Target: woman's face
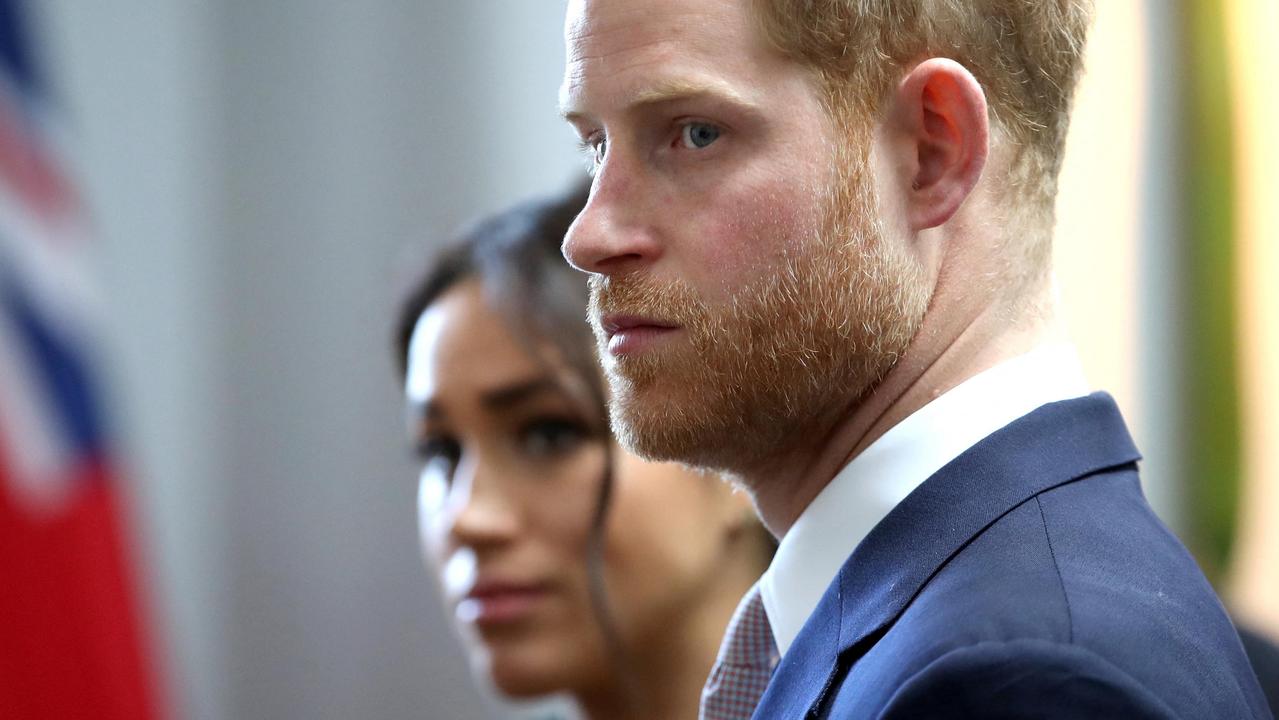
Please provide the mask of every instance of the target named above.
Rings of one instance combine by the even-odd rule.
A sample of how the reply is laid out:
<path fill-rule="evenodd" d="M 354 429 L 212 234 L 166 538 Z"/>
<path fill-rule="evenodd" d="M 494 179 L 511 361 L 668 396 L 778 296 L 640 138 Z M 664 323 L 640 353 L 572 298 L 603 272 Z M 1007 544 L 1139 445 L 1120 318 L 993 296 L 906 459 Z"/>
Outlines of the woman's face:
<path fill-rule="evenodd" d="M 562 390 L 566 369 L 552 358 L 539 363 L 485 300 L 480 284 L 472 279 L 454 286 L 422 313 L 410 343 L 406 388 L 411 433 L 422 461 L 418 495 L 420 528 L 425 552 L 439 574 L 445 598 L 471 645 L 473 660 L 504 694 L 519 696 L 605 687 L 614 681 L 596 614 L 591 604 L 585 557 L 610 439 L 597 436 L 584 409 Z M 695 605 L 715 590 L 716 569 L 725 559 L 731 534 L 738 532 L 751 509 L 719 481 L 670 464 L 651 464 L 614 448 L 616 485 L 608 520 L 605 545 L 606 585 L 620 634 L 632 656 L 644 657 L 648 646 L 677 629 Z"/>

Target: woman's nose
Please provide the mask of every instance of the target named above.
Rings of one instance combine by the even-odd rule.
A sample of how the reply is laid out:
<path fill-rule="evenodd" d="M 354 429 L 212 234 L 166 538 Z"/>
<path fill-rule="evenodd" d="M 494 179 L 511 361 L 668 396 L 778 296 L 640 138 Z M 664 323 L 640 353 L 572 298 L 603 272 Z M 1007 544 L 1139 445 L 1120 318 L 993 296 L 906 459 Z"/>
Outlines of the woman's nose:
<path fill-rule="evenodd" d="M 464 462 L 458 469 L 458 475 L 455 479 L 456 489 L 463 496 L 456 498 L 450 534 L 457 544 L 478 548 L 510 541 L 518 535 L 520 515 L 516 500 L 500 478 L 500 474 L 481 461 L 468 468 Z"/>

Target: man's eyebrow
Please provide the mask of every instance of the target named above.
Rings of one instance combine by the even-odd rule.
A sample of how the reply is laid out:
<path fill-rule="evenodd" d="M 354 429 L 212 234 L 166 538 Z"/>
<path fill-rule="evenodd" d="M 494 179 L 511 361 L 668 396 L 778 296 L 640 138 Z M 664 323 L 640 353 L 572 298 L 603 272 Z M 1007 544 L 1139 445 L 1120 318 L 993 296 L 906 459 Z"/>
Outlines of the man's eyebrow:
<path fill-rule="evenodd" d="M 751 111 L 756 105 L 726 83 L 711 81 L 664 80 L 644 87 L 625 97 L 622 106 L 628 111 L 650 106 L 684 100 L 699 99 L 710 99 L 738 106 Z M 560 106 L 560 114 L 567 121 L 577 123 L 589 117 L 589 113 L 583 112 L 575 108 L 569 103 L 562 102 Z"/>
<path fill-rule="evenodd" d="M 753 105 L 735 89 L 726 83 L 712 80 L 676 80 L 663 81 L 641 89 L 633 94 L 629 99 L 628 106 L 649 105 L 693 98 L 707 97 L 734 104 L 748 106 Z"/>

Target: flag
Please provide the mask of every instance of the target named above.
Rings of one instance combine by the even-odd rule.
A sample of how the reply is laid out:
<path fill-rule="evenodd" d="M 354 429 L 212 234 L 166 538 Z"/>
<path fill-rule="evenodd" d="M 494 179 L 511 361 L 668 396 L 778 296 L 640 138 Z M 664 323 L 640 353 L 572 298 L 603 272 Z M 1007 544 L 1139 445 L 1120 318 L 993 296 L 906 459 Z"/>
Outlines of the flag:
<path fill-rule="evenodd" d="M 21 0 L 0 0 L 0 718 L 7 720 L 83 718 L 102 720 L 149 720 L 158 717 L 134 568 L 127 560 L 127 534 L 99 395 L 94 314 L 100 307 L 84 265 L 88 236 L 76 197 L 58 163 L 51 139 L 52 106 L 27 34 Z"/>

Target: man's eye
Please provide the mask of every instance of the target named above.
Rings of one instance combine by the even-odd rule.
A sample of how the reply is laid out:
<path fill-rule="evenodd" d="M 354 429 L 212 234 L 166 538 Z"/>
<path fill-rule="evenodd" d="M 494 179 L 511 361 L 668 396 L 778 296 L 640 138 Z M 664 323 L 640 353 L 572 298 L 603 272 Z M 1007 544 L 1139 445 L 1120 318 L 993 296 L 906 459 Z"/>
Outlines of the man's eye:
<path fill-rule="evenodd" d="M 519 443 L 525 453 L 534 457 L 553 457 L 569 453 L 578 448 L 588 435 L 588 430 L 581 424 L 573 420 L 547 418 L 531 421 L 519 429 Z"/>
<path fill-rule="evenodd" d="M 587 165 L 588 172 L 594 174 L 603 163 L 607 150 L 607 141 L 601 132 L 578 141 L 578 147 Z"/>
<path fill-rule="evenodd" d="M 591 157 L 593 165 L 597 168 L 603 164 L 607 150 L 607 139 L 602 137 L 591 143 Z"/>
<path fill-rule="evenodd" d="M 707 123 L 686 123 L 681 129 L 681 142 L 686 149 L 703 149 L 715 142 L 720 136 L 720 128 Z"/>

